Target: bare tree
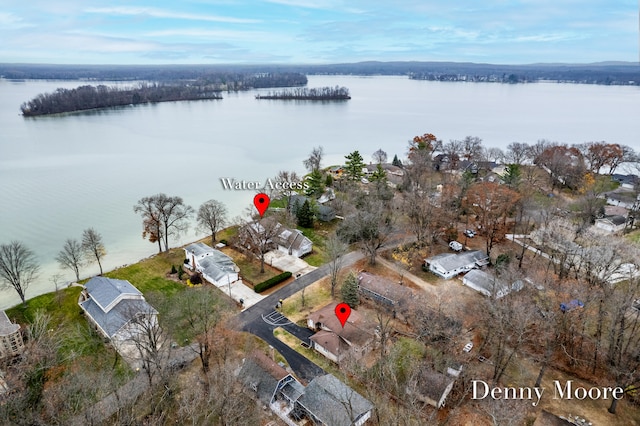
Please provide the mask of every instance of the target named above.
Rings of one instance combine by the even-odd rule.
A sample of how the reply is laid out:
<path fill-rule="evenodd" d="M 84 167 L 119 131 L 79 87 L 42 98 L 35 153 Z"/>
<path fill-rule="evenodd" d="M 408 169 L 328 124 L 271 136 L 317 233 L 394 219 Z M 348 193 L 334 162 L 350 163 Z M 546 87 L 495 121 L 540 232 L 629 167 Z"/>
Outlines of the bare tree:
<path fill-rule="evenodd" d="M 389 237 L 393 229 L 391 218 L 384 210 L 380 204 L 370 205 L 368 209 L 360 210 L 348 217 L 342 222 L 337 230 L 337 234 L 341 239 L 347 243 L 358 243 L 363 251 L 368 257 L 370 266 L 376 263 L 377 252 L 382 247 Z"/>
<path fill-rule="evenodd" d="M 149 242 L 158 242 L 159 252 L 162 252 L 162 242 L 164 242 L 164 250 L 168 250 L 169 244 L 169 235 L 178 236 L 188 228 L 188 220 L 192 217 L 194 211 L 192 207 L 185 205 L 182 198 L 177 196 L 170 197 L 163 193 L 152 196 L 141 198 L 134 207 L 134 212 L 141 214 L 143 219 L 143 238 L 149 238 Z"/>
<path fill-rule="evenodd" d="M 240 228 L 238 236 L 238 242 L 241 248 L 250 252 L 260 259 L 261 265 L 260 273 L 264 273 L 265 255 L 275 247 L 273 240 L 282 230 L 281 226 L 275 217 L 271 216 L 260 220 L 253 218 L 249 220 L 241 220 Z"/>
<path fill-rule="evenodd" d="M 334 232 L 326 239 L 325 247 L 329 260 L 331 291 L 331 297 L 335 298 L 335 289 L 338 283 L 338 273 L 342 266 L 342 256 L 347 252 L 347 246 L 338 237 Z"/>
<path fill-rule="evenodd" d="M 197 215 L 197 222 L 200 229 L 210 231 L 212 246 L 215 245 L 216 237 L 216 233 L 224 227 L 227 223 L 227 209 L 225 205 L 219 201 L 213 199 L 204 203 L 199 207 Z"/>
<path fill-rule="evenodd" d="M 29 249 L 20 241 L 15 240 L 7 244 L 0 245 L 0 278 L 4 286 L 12 286 L 21 299 L 22 303 L 26 306 L 25 293 L 29 286 L 37 276 L 39 269 L 39 265 L 33 252 Z"/>
<path fill-rule="evenodd" d="M 76 281 L 80 281 L 79 272 L 84 263 L 84 254 L 81 243 L 74 239 L 67 239 L 62 249 L 57 255 L 56 258 L 61 267 L 70 269 L 75 273 Z"/>
<path fill-rule="evenodd" d="M 387 153 L 381 149 L 378 149 L 378 150 L 374 152 L 372 156 L 375 163 L 378 164 L 382 164 L 387 162 L 387 157 L 388 159 Z"/>
<path fill-rule="evenodd" d="M 100 271 L 101 276 L 103 272 L 101 261 L 107 253 L 103 242 L 101 234 L 93 228 L 88 228 L 83 231 L 82 240 L 82 248 L 84 252 L 87 257 L 94 257 L 98 263 Z"/>
<path fill-rule="evenodd" d="M 185 319 L 186 325 L 196 337 L 195 338 L 197 345 L 196 352 L 201 361 L 203 374 L 206 377 L 209 372 L 210 361 L 212 353 L 214 350 L 214 340 L 217 326 L 223 317 L 222 312 L 222 306 L 220 298 L 220 293 L 217 289 L 209 287 L 201 287 L 203 288 L 189 290 L 182 295 L 180 300 L 181 308 L 180 310 Z"/>
<path fill-rule="evenodd" d="M 530 150 L 530 146 L 527 143 L 513 142 L 507 146 L 506 159 L 509 164 L 515 164 L 522 165 L 527 158 Z"/>
<path fill-rule="evenodd" d="M 323 156 L 323 149 L 322 145 L 317 147 L 313 148 L 308 158 L 303 161 L 303 164 L 309 172 L 317 171 L 320 169 Z"/>
<path fill-rule="evenodd" d="M 141 365 L 142 369 L 147 376 L 148 381 L 150 388 L 153 384 L 154 378 L 165 373 L 171 350 L 170 337 L 160 325 L 157 319 L 156 313 L 149 305 L 149 311 L 143 312 L 139 311 L 137 307 L 132 307 L 133 311 L 128 315 L 133 318 L 130 323 L 130 328 L 127 342 L 133 345 L 136 351 L 135 358 Z"/>

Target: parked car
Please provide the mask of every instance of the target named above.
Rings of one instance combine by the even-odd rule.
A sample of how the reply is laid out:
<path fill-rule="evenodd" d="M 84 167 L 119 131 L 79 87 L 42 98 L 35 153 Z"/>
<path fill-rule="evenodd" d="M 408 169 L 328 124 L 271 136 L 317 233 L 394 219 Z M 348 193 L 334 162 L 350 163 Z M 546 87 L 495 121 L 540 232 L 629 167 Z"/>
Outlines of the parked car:
<path fill-rule="evenodd" d="M 451 241 L 449 244 L 449 246 L 452 250 L 456 251 L 460 251 L 463 249 L 463 245 L 460 243 L 456 241 Z"/>
<path fill-rule="evenodd" d="M 467 237 L 472 238 L 476 236 L 476 232 L 470 229 L 467 229 L 463 232 Z"/>
<path fill-rule="evenodd" d="M 472 342 L 468 342 L 467 345 L 466 343 L 462 351 L 467 353 L 471 351 L 473 347 L 473 343 Z"/>

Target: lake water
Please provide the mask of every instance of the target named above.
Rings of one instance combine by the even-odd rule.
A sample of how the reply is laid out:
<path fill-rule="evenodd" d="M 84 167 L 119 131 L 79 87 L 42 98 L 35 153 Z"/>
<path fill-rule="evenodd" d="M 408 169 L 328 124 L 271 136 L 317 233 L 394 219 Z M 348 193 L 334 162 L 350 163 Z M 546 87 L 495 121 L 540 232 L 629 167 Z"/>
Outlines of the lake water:
<path fill-rule="evenodd" d="M 103 236 L 108 253 L 103 264 L 106 270 L 155 254 L 157 246 L 141 238 L 141 220 L 132 210 L 138 199 L 161 192 L 182 197 L 195 208 L 212 197 L 226 203 L 233 218 L 252 202 L 253 191 L 223 191 L 219 177 L 264 181 L 281 170 L 304 171 L 302 163 L 314 146 L 324 146 L 326 165 L 343 163 L 345 154 L 358 149 L 367 162 L 378 148 L 404 159 L 409 138 L 429 131 L 445 141 L 471 135 L 481 137 L 485 146 L 505 148 L 512 141 L 532 143 L 543 138 L 572 144 L 600 140 L 628 145 L 640 151 L 639 88 L 544 83 L 516 85 L 414 81 L 401 77 L 309 76 L 309 87 L 341 85 L 349 88 L 353 99 L 346 102 L 330 103 L 254 100 L 255 92 L 224 94 L 224 100 L 170 103 L 119 108 L 102 111 L 26 119 L 19 115 L 20 104 L 36 95 L 60 87 L 77 87 L 80 82 L 40 81 L 12 82 L 0 79 L 0 244 L 19 239 L 36 253 L 42 266 L 39 279 L 27 290 L 28 298 L 55 289 L 50 277 L 59 272 L 69 281 L 74 275 L 58 266 L 53 259 L 67 238 L 80 238 L 83 229 L 94 226 Z M 0 309 L 20 301 L 13 289 L 0 290 Z M 193 229 L 173 246 L 197 238 Z M 83 277 L 97 273 L 97 265 L 83 269 Z"/>

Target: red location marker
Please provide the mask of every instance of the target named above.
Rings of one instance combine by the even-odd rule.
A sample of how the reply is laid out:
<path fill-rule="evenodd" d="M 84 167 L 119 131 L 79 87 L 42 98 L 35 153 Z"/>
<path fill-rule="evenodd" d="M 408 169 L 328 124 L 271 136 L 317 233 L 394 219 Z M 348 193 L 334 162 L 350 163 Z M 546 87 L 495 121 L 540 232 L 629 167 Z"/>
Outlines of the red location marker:
<path fill-rule="evenodd" d="M 351 313 L 351 309 L 349 305 L 345 303 L 340 303 L 336 306 L 335 311 L 335 313 L 341 324 L 343 329 L 345 324 Z"/>
<path fill-rule="evenodd" d="M 263 193 L 258 193 L 254 198 L 254 204 L 260 215 L 262 218 L 267 209 L 270 203 L 270 197 L 267 195 Z"/>

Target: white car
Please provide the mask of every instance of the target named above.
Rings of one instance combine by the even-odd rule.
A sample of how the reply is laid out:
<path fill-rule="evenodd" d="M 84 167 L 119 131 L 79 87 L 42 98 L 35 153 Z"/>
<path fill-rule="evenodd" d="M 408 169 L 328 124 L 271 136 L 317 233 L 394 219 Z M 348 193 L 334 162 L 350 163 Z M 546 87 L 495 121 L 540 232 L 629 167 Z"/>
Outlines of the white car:
<path fill-rule="evenodd" d="M 463 245 L 460 243 L 456 241 L 451 241 L 449 244 L 449 246 L 452 250 L 456 251 L 460 251 L 463 249 Z"/>
<path fill-rule="evenodd" d="M 468 342 L 467 345 L 466 343 L 462 351 L 467 353 L 471 351 L 473 347 L 473 343 L 472 342 Z"/>

